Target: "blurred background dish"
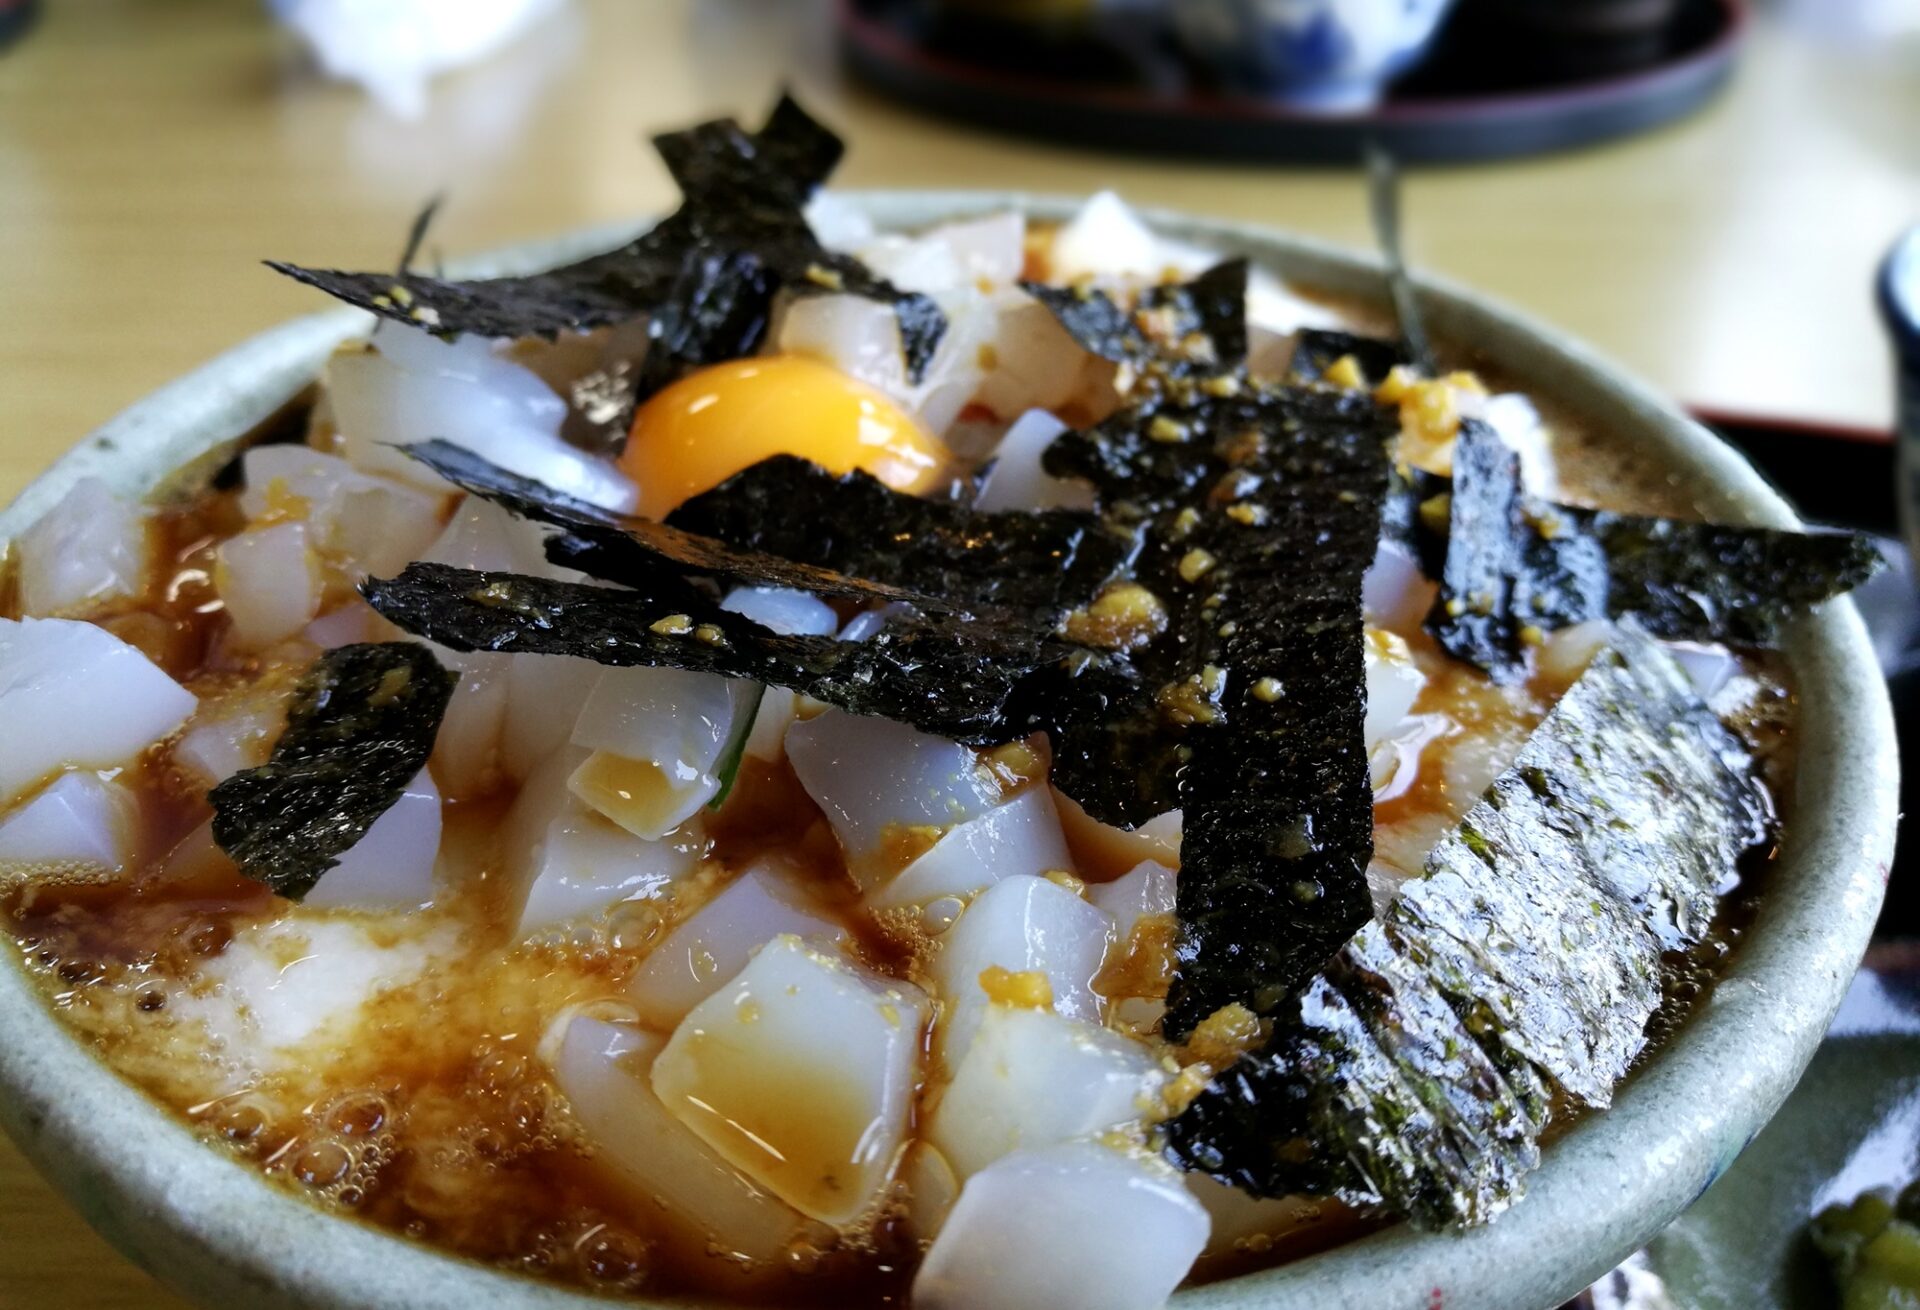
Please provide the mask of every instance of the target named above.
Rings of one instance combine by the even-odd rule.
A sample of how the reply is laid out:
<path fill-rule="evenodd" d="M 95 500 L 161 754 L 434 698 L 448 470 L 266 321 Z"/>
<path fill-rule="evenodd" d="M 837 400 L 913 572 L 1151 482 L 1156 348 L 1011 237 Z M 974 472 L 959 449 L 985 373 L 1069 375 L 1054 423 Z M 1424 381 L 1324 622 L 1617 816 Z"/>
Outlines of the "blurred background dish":
<path fill-rule="evenodd" d="M 1256 2 L 1187 0 L 1090 8 L 1017 20 L 913 0 L 840 0 L 841 45 L 850 67 L 867 83 L 911 105 L 1004 132 L 1113 151 L 1262 162 L 1354 162 L 1371 141 L 1409 162 L 1482 160 L 1570 148 L 1640 132 L 1692 113 L 1709 103 L 1730 77 L 1746 23 L 1744 0 L 1676 0 L 1600 37 L 1579 26 L 1538 20 L 1538 6 L 1514 0 L 1459 0 L 1457 7 L 1414 3 L 1405 29 L 1362 30 L 1359 13 L 1290 27 Z"/>
<path fill-rule="evenodd" d="M 1181 46 L 1226 85 L 1247 93 L 1267 95 L 1294 106 L 1325 112 L 1353 112 L 1377 103 L 1390 79 L 1420 60 L 1454 0 L 1169 0 L 1169 19 Z"/>

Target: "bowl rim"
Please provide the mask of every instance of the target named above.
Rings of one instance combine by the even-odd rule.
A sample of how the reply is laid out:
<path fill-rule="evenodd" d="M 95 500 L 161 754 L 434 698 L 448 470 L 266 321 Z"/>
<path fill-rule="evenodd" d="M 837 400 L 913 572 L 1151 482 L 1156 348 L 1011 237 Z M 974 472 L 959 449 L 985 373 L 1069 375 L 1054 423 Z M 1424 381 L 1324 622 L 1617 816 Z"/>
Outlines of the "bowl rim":
<path fill-rule="evenodd" d="M 1780 1105 L 1822 1038 L 1869 937 L 1887 879 L 1897 807 L 1897 760 L 1890 706 L 1861 620 L 1844 599 L 1794 623 L 1784 647 L 1799 693 L 1798 758 L 1782 848 L 1744 942 L 1698 1014 L 1619 1089 L 1611 1110 L 1586 1116 L 1551 1143 L 1526 1199 L 1491 1225 L 1460 1234 L 1420 1234 L 1403 1225 L 1298 1261 L 1177 1293 L 1180 1310 L 1242 1310 L 1339 1305 L 1435 1309 L 1447 1301 L 1530 1310 L 1570 1297 L 1645 1242 L 1712 1182 Z M 607 1306 L 603 1298 L 519 1277 L 318 1209 L 199 1140 L 180 1119 L 99 1062 L 84 1041 L 58 1021 L 9 949 L 0 987 L 0 1126 L 96 1229 L 158 1279 L 207 1304 L 468 1309 L 477 1299 L 564 1310 Z M 206 467 L 308 385 L 336 344 L 366 331 L 368 315 L 339 308 L 269 329 L 138 402 L 69 451 L 0 512 L 0 548 L 84 475 L 100 476 L 126 493 L 153 494 L 190 466 Z M 1714 516 L 1790 529 L 1800 523 L 1789 506 L 1741 457 L 1637 379 L 1558 331 L 1442 278 L 1420 275 L 1418 291 L 1435 337 L 1469 342 L 1523 385 L 1553 397 L 1684 479 Z M 1298 284 L 1378 302 L 1384 297 L 1378 262 L 1370 256 L 1263 226 L 1143 209 L 1155 231 L 1259 262 Z M 1066 218 L 1082 198 L 999 191 L 866 191 L 834 193 L 885 229 L 907 229 L 1014 208 L 1041 220 Z M 522 272 L 613 246 L 645 224 L 623 223 L 524 244 L 455 265 L 466 276 Z M 629 1302 L 641 1308 L 711 1304 L 655 1297 Z"/>

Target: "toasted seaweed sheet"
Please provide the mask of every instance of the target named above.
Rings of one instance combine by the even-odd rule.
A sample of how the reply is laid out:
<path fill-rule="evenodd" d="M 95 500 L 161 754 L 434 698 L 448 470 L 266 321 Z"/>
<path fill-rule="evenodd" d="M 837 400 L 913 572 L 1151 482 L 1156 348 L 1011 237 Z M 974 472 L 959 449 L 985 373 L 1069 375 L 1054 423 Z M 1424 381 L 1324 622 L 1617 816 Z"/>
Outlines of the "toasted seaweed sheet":
<path fill-rule="evenodd" d="M 1049 472 L 1089 478 L 1115 526 L 1135 524 L 1144 544 L 1131 576 L 1160 599 L 1170 616 L 1167 634 L 1133 656 L 1151 698 L 1128 714 L 1069 728 L 1055 738 L 1054 783 L 1104 821 L 1129 826 L 1178 805 L 1185 813 L 1178 911 L 1182 932 L 1165 1030 L 1176 1037 L 1229 1001 L 1270 1013 L 1368 918 L 1365 870 L 1371 851 L 1372 794 L 1362 742 L 1365 695 L 1360 581 L 1375 552 L 1387 467 L 1388 418 L 1364 396 L 1239 385 L 1216 396 L 1200 388 L 1188 404 L 1165 397 L 1058 440 L 1045 457 Z"/>
<path fill-rule="evenodd" d="M 668 524 L 740 547 L 881 582 L 931 592 L 956 602 L 1057 609 L 1086 600 L 1130 560 L 1134 545 L 1131 535 L 1110 531 L 1092 514 L 1065 509 L 992 513 L 899 493 L 860 470 L 838 476 L 804 459 L 785 455 L 766 459 L 680 506 L 667 519 Z"/>
<path fill-rule="evenodd" d="M 1296 335 L 1296 344 L 1289 368 L 1290 377 L 1301 382 L 1321 381 L 1327 369 L 1343 357 L 1352 356 L 1366 379 L 1375 384 L 1383 380 L 1393 367 L 1409 362 L 1405 346 L 1399 342 L 1331 329 L 1303 328 Z"/>
<path fill-rule="evenodd" d="M 1429 859 L 1423 877 L 1408 883 L 1383 919 L 1365 927 L 1279 1016 L 1269 1047 L 1233 1066 L 1167 1128 L 1173 1158 L 1261 1196 L 1311 1191 L 1440 1226 L 1485 1222 L 1521 1195 L 1554 1091 L 1581 1105 L 1602 1106 L 1645 1043 L 1647 1022 L 1659 1003 L 1661 956 L 1702 940 L 1726 880 L 1744 854 L 1769 839 L 1771 818 L 1745 745 L 1702 703 L 1671 656 L 1630 619 L 1530 738 L 1516 760 Z"/>
<path fill-rule="evenodd" d="M 748 585 L 779 586 L 831 598 L 853 598 L 879 603 L 902 602 L 943 613 L 959 608 L 928 592 L 855 577 L 754 549 L 740 548 L 668 523 L 616 514 L 504 469 L 462 446 L 437 439 L 405 446 L 405 452 L 464 490 L 500 505 L 516 515 L 561 529 L 562 535 L 548 545 L 555 561 L 608 581 L 619 582 L 663 603 L 678 604 L 692 597 L 689 576 L 717 578 Z"/>
<path fill-rule="evenodd" d="M 1656 636 L 1768 648 L 1777 644 L 1783 623 L 1807 607 L 1851 589 L 1873 575 L 1884 563 L 1869 537 L 1849 532 L 1803 533 L 1638 516 L 1560 505 L 1524 494 L 1518 456 L 1486 425 L 1469 419 L 1455 444 L 1448 527 L 1443 547 L 1436 542 L 1427 554 L 1444 553 L 1440 594 L 1427 626 L 1449 652 L 1504 679 L 1522 671 L 1529 629 L 1550 630 L 1601 617 L 1633 617 Z M 1424 479 L 1431 486 L 1447 487 L 1444 479 Z M 1416 534 L 1426 530 L 1410 515 Z"/>
<path fill-rule="evenodd" d="M 1135 309 L 1123 307 L 1103 291 L 1086 286 L 1059 287 L 1037 282 L 1022 282 L 1022 288 L 1045 304 L 1071 336 L 1087 351 L 1118 362 L 1153 366 L 1156 371 L 1175 376 L 1226 373 L 1239 366 L 1247 355 L 1247 334 L 1244 309 L 1248 262 L 1243 258 L 1221 262 L 1187 283 L 1163 284 L 1144 290 Z"/>
<path fill-rule="evenodd" d="M 442 333 L 517 338 L 589 330 L 648 314 L 651 345 L 637 383 L 646 395 L 693 367 L 751 354 L 763 339 L 776 295 L 783 288 L 802 295 L 840 291 L 881 301 L 894 308 L 911 379 L 920 379 L 945 330 L 945 317 L 929 296 L 898 290 L 851 257 L 825 250 L 807 225 L 801 208 L 841 156 L 841 141 L 784 95 L 757 134 L 726 118 L 658 137 L 654 144 L 685 195 L 680 209 L 625 246 L 539 274 L 456 282 L 412 273 L 351 273 L 268 261 L 278 271 L 382 316 Z"/>
<path fill-rule="evenodd" d="M 1135 677 L 1124 660 L 1039 636 L 1029 626 L 1007 628 L 969 613 L 916 613 L 897 616 L 866 641 L 777 633 L 691 589 L 668 604 L 644 592 L 415 562 L 394 579 L 365 581 L 361 592 L 378 612 L 410 632 L 457 651 L 566 654 L 613 666 L 668 666 L 791 688 L 853 713 L 883 717 L 972 745 L 999 743 L 1080 719 L 1101 717 L 1135 697 Z"/>
<path fill-rule="evenodd" d="M 298 684 L 286 727 L 265 765 L 239 772 L 212 788 L 213 836 L 243 873 L 289 899 L 300 900 L 399 798 L 408 782 L 426 765 L 456 680 L 424 645 L 409 642 L 345 645 L 317 658 Z"/>

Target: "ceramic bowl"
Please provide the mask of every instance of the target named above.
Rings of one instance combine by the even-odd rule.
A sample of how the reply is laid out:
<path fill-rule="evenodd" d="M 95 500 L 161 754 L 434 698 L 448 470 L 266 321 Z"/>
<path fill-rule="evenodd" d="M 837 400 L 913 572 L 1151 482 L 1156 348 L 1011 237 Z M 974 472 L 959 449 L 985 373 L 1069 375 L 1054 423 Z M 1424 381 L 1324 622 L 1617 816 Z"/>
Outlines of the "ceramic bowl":
<path fill-rule="evenodd" d="M 1894 829 L 1897 759 L 1887 701 L 1864 629 L 1850 602 L 1836 602 L 1793 626 L 1786 649 L 1800 693 L 1799 765 L 1772 884 L 1740 949 L 1702 1011 L 1619 1089 L 1612 1109 L 1583 1119 L 1549 1147 L 1526 1199 L 1490 1226 L 1460 1234 L 1424 1234 L 1400 1227 L 1280 1268 L 1180 1292 L 1176 1310 L 1317 1310 L 1329 1306 L 1391 1310 L 1542 1310 L 1575 1293 L 1657 1232 L 1722 1172 L 1782 1103 L 1826 1030 L 1868 938 L 1884 888 Z M 479 1305 L 606 1310 L 608 1302 L 480 1267 L 315 1209 L 196 1139 L 183 1124 L 107 1070 L 50 1014 L 8 948 L 0 961 L 0 1123 L 94 1226 L 153 1275 L 209 1307 L 464 1310 Z M 217 464 L 237 439 L 308 385 L 336 344 L 367 327 L 357 311 L 335 311 L 273 329 L 148 398 L 88 438 L 0 513 L 0 544 L 27 525 L 81 476 L 95 473 L 128 492 L 152 493 Z M 1433 334 L 1472 344 L 1520 385 L 1548 396 L 1690 489 L 1705 511 L 1721 519 L 1794 528 L 1795 514 L 1742 459 L 1660 397 L 1576 342 L 1461 288 L 1428 280 L 1420 291 Z M 1148 213 L 1167 235 L 1248 256 L 1303 284 L 1378 302 L 1383 293 L 1373 260 L 1264 229 Z M 852 197 L 884 227 L 912 227 L 1013 205 L 1041 218 L 1065 218 L 1076 202 L 995 193 L 873 193 Z M 465 274 L 524 271 L 614 245 L 629 233 L 600 230 L 466 265 Z"/>
<path fill-rule="evenodd" d="M 1361 111 L 1377 102 L 1391 78 L 1410 67 L 1429 45 L 1454 0 L 1169 0 L 1173 27 L 1182 45 L 1228 85 L 1245 92 L 1266 95 L 1299 108 L 1331 113 Z"/>

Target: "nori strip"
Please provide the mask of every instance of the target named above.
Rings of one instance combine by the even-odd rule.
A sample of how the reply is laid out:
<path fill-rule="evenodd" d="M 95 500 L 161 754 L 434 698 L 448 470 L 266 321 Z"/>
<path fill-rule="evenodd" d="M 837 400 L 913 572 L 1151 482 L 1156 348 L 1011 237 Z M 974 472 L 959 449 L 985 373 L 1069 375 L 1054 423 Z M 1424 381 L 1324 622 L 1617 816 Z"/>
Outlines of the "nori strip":
<path fill-rule="evenodd" d="M 548 553 L 556 562 L 635 589 L 664 603 L 675 604 L 691 596 L 686 577 L 696 574 L 749 585 L 786 587 L 825 597 L 908 603 L 924 610 L 948 612 L 962 608 L 927 592 L 855 577 L 756 550 L 745 549 L 662 522 L 616 514 L 499 467 L 469 449 L 436 438 L 401 449 L 465 491 L 496 503 L 518 516 L 557 527 L 564 535 L 549 542 Z"/>
<path fill-rule="evenodd" d="M 748 549 L 865 578 L 930 592 L 954 601 L 1055 610 L 1090 599 L 1131 558 L 1133 539 L 1105 529 L 1093 514 L 1065 509 L 992 513 L 899 493 L 858 469 L 840 477 L 802 458 L 783 455 L 765 459 L 679 507 L 666 519 L 670 525 Z"/>
<path fill-rule="evenodd" d="M 1261 1196 L 1312 1190 L 1435 1226 L 1484 1222 L 1517 1198 L 1536 1159 L 1552 1088 L 1576 1103 L 1602 1107 L 1644 1044 L 1647 1023 L 1660 1001 L 1661 956 L 1702 940 L 1711 922 L 1719 891 L 1744 853 L 1769 839 L 1771 818 L 1747 748 L 1700 700 L 1671 656 L 1629 620 L 1535 731 L 1515 761 L 1405 887 L 1383 919 L 1367 926 L 1282 1014 L 1266 1049 L 1235 1064 L 1167 1127 L 1172 1158 Z"/>
<path fill-rule="evenodd" d="M 401 796 L 407 784 L 426 764 L 457 678 L 425 646 L 409 642 L 346 645 L 327 652 L 312 664 L 297 686 L 285 728 L 265 765 L 240 771 L 211 789 L 214 838 L 244 874 L 292 900 L 300 900 Z"/>
<path fill-rule="evenodd" d="M 1447 651 L 1506 680 L 1523 670 L 1529 628 L 1545 631 L 1600 617 L 1634 617 L 1656 636 L 1767 648 L 1777 644 L 1783 623 L 1807 607 L 1851 589 L 1873 575 L 1884 563 L 1869 537 L 1852 533 L 1803 533 L 1638 516 L 1556 504 L 1524 493 L 1518 456 L 1489 426 L 1468 419 L 1455 442 L 1447 539 L 1426 552 L 1444 551 L 1441 590 L 1427 625 Z M 1424 490 L 1449 489 L 1445 479 L 1423 478 Z M 1413 514 L 1416 536 L 1426 532 Z"/>
<path fill-rule="evenodd" d="M 1236 1000 L 1263 1014 L 1272 1011 L 1369 917 L 1365 870 L 1371 851 L 1372 793 L 1362 740 L 1365 695 L 1360 580 L 1375 554 L 1387 467 L 1387 416 L 1367 399 L 1348 393 L 1239 387 L 1217 396 L 1198 388 L 1190 404 L 1165 397 L 1058 440 L 1045 456 L 1048 471 L 1091 479 L 1116 526 L 1139 522 L 1144 544 L 1132 575 L 1168 609 L 1169 632 L 1133 656 L 1154 699 L 1125 715 L 1066 729 L 1054 742 L 1054 783 L 1101 820 L 1130 826 L 1178 805 L 1185 813 L 1178 915 L 1182 929 L 1165 1030 L 1178 1037 L 1216 1008 Z"/>
<path fill-rule="evenodd" d="M 896 617 L 866 642 L 775 632 L 692 591 L 670 605 L 634 591 L 415 562 L 395 578 L 366 580 L 360 591 L 377 611 L 406 630 L 452 650 L 573 655 L 611 666 L 667 666 L 789 687 L 856 714 L 879 716 L 973 745 L 995 744 L 1079 719 L 1105 716 L 1136 695 L 1133 671 L 1123 659 L 1037 636 L 1030 628 L 1005 629 L 971 614 L 909 614 Z"/>
<path fill-rule="evenodd" d="M 1146 365 L 1172 376 L 1227 373 L 1244 362 L 1248 348 L 1244 304 L 1249 262 L 1242 257 L 1213 266 L 1189 282 L 1156 285 L 1142 292 L 1134 310 L 1122 306 L 1105 292 L 1088 286 L 1060 287 L 1024 280 L 1022 288 L 1046 305 L 1071 336 L 1089 352 L 1117 362 Z"/>
<path fill-rule="evenodd" d="M 1290 377 L 1301 382 L 1314 382 L 1322 379 L 1326 370 L 1344 356 L 1352 356 L 1364 377 L 1373 385 L 1383 381 L 1392 368 L 1409 362 L 1403 343 L 1338 330 L 1303 328 L 1296 335 L 1296 347 L 1289 366 Z"/>
<path fill-rule="evenodd" d="M 439 333 L 519 338 L 589 330 L 648 314 L 652 348 L 640 373 L 641 394 L 649 394 L 688 368 L 752 353 L 764 336 L 776 293 L 784 287 L 799 295 L 841 291 L 885 302 L 895 310 L 910 379 L 919 381 L 945 330 L 945 317 L 929 296 L 897 289 L 856 260 L 824 249 L 807 225 L 801 208 L 841 155 L 840 141 L 784 95 L 759 133 L 750 133 L 728 118 L 657 137 L 654 144 L 685 194 L 680 209 L 623 247 L 541 273 L 497 279 L 450 281 L 409 273 L 350 273 L 268 261 L 271 268 L 377 314 Z"/>

